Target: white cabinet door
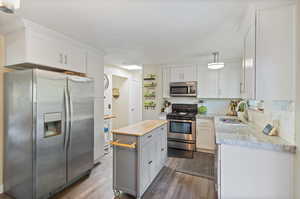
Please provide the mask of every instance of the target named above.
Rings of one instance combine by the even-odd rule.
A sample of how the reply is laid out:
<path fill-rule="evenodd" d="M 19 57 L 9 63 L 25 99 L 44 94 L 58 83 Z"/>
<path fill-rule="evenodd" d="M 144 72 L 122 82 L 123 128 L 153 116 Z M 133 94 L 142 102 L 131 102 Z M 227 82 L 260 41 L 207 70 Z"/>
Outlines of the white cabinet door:
<path fill-rule="evenodd" d="M 6 37 L 7 42 L 6 49 L 7 59 L 6 61 L 7 65 L 14 65 L 22 63 L 27 63 L 34 64 L 51 68 L 66 70 L 83 73 L 87 72 L 86 71 L 86 53 L 85 49 L 75 42 L 65 38 L 64 36 L 60 36 L 49 34 L 48 31 L 43 32 L 42 30 L 38 31 L 26 28 L 23 30 L 7 34 Z"/>
<path fill-rule="evenodd" d="M 257 99 L 262 100 L 294 100 L 294 90 L 295 46 L 295 5 L 285 5 L 267 9 L 262 9 L 257 12 L 257 55 L 256 59 L 257 79 Z"/>
<path fill-rule="evenodd" d="M 162 67 L 162 79 L 163 89 L 162 87 L 163 98 L 169 98 L 170 96 L 170 81 L 171 71 L 169 67 Z"/>
<path fill-rule="evenodd" d="M 170 76 L 171 82 L 184 82 L 185 80 L 185 72 L 183 67 L 172 67 L 171 70 L 171 78 Z"/>
<path fill-rule="evenodd" d="M 293 169 L 293 158 L 294 154 L 244 147 L 229 145 L 218 145 L 222 148 L 220 154 L 221 168 L 219 179 L 220 179 L 221 199 L 242 199 L 247 198 L 252 199 L 256 198 L 273 199 L 292 199 L 293 191 L 293 176 L 294 178 Z"/>
<path fill-rule="evenodd" d="M 171 75 L 170 80 L 171 78 L 171 82 L 180 82 L 193 81 L 197 81 L 197 67 L 195 66 L 182 66 L 178 67 L 172 67 L 171 70 Z"/>
<path fill-rule="evenodd" d="M 215 138 L 214 133 L 213 124 L 212 120 L 206 119 L 198 119 L 197 122 L 197 129 L 196 134 L 197 132 L 196 141 L 196 148 L 201 149 L 210 150 L 214 150 L 215 148 Z"/>
<path fill-rule="evenodd" d="M 218 97 L 221 98 L 240 98 L 240 71 L 242 66 L 242 62 L 239 62 L 235 63 L 227 63 L 223 69 L 219 70 L 219 79 L 218 88 L 219 86 L 218 93 Z"/>
<path fill-rule="evenodd" d="M 26 33 L 28 34 L 25 41 L 26 45 L 25 51 L 26 57 L 26 62 L 32 63 L 44 66 L 53 67 L 61 69 L 67 70 L 67 68 L 64 63 L 64 47 L 61 43 L 56 40 L 49 37 L 48 36 L 33 32 L 34 31 L 27 31 Z"/>
<path fill-rule="evenodd" d="M 251 24 L 250 28 L 245 37 L 244 44 L 244 59 L 243 70 L 244 74 L 242 74 L 243 76 L 243 85 L 242 83 L 243 88 L 241 89 L 243 92 L 243 98 L 251 99 L 255 99 L 256 95 L 255 89 L 256 87 L 256 79 L 255 72 L 256 68 L 255 63 L 255 24 Z"/>
<path fill-rule="evenodd" d="M 143 193 L 147 188 L 151 181 L 151 176 L 149 164 L 149 161 L 151 161 L 150 153 L 153 146 L 150 145 L 150 143 L 146 143 L 141 149 L 141 170 L 140 168 L 141 174 L 141 188 Z"/>
<path fill-rule="evenodd" d="M 67 44 L 64 56 L 64 63 L 69 70 L 82 73 L 86 73 L 86 51 L 81 48 L 78 46 L 71 44 Z"/>
<path fill-rule="evenodd" d="M 211 70 L 206 67 L 208 66 L 202 66 L 202 65 L 198 67 L 198 97 L 201 98 L 218 98 L 218 71 L 216 70 Z"/>

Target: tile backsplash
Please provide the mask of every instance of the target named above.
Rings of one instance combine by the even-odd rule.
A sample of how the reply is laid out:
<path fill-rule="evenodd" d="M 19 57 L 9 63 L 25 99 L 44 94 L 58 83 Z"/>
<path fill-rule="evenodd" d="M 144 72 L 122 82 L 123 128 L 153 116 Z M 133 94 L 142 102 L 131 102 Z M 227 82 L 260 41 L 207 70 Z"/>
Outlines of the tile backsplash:
<path fill-rule="evenodd" d="M 204 102 L 202 104 L 208 108 L 208 113 L 215 114 L 225 114 L 228 112 L 230 100 L 224 99 L 208 99 L 206 100 L 200 100 Z M 193 104 L 197 103 L 199 106 L 199 99 L 194 98 L 182 97 L 176 97 L 168 99 L 172 104 L 175 103 L 182 103 Z"/>
<path fill-rule="evenodd" d="M 264 104 L 264 112 L 252 111 L 254 110 L 249 110 L 249 118 L 251 122 L 252 122 L 258 127 L 262 129 L 267 123 L 273 124 L 275 120 L 279 122 L 279 126 L 278 130 L 279 136 L 291 143 L 293 144 L 295 141 L 295 131 L 294 127 L 295 119 L 295 113 L 294 102 L 290 101 L 265 101 Z"/>

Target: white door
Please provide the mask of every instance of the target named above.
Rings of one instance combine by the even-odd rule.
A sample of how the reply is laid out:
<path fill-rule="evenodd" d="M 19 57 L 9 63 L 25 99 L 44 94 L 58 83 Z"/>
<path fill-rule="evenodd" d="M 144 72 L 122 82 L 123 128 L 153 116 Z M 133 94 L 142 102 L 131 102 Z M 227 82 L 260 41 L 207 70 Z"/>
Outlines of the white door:
<path fill-rule="evenodd" d="M 141 81 L 134 79 L 130 82 L 130 119 L 130 124 L 133 124 L 138 122 L 141 121 L 141 105 L 142 107 L 141 100 L 141 89 L 142 89 L 141 85 Z"/>

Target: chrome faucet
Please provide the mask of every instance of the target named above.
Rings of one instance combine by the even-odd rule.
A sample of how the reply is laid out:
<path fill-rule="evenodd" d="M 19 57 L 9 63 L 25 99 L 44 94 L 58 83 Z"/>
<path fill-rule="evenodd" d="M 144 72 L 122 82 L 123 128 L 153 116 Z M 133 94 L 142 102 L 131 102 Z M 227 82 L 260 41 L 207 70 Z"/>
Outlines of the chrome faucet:
<path fill-rule="evenodd" d="M 248 102 L 245 100 L 243 100 L 239 102 L 236 108 L 236 111 L 237 113 L 241 111 L 239 111 L 241 105 L 244 104 L 245 108 L 244 106 L 244 111 L 243 118 L 242 119 L 246 120 L 248 122 L 249 121 L 248 106 Z"/>

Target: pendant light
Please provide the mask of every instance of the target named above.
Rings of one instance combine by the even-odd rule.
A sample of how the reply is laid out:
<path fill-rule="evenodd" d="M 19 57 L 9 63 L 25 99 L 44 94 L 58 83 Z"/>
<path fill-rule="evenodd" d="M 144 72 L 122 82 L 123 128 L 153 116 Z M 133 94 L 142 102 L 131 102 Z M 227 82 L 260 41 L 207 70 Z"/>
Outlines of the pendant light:
<path fill-rule="evenodd" d="M 224 62 L 219 62 L 219 52 L 214 52 L 212 53 L 214 57 L 214 62 L 210 63 L 208 63 L 208 68 L 214 70 L 215 70 L 219 69 L 224 68 L 225 65 Z"/>
<path fill-rule="evenodd" d="M 0 11 L 5 12 L 3 13 L 11 14 L 15 13 L 16 10 L 20 8 L 20 0 L 0 0 Z"/>

